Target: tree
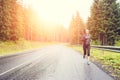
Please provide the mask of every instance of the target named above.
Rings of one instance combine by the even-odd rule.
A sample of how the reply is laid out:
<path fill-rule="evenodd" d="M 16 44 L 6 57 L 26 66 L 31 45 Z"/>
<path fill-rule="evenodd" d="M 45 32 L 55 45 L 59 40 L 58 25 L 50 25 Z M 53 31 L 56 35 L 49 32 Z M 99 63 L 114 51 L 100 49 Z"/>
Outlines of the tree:
<path fill-rule="evenodd" d="M 0 0 L 0 40 L 2 40 L 3 35 L 4 37 L 3 32 L 3 0 Z"/>
<path fill-rule="evenodd" d="M 115 40 L 118 38 L 116 36 L 118 35 L 117 31 L 119 26 L 120 26 L 120 13 L 119 15 L 120 11 L 119 4 L 115 1 L 117 0 L 94 0 L 93 7 L 92 5 L 91 11 L 91 15 L 89 19 L 88 20 L 88 26 L 90 30 L 91 36 L 92 34 L 92 39 L 94 40 L 98 40 L 100 41 L 102 45 L 113 45 L 115 44 Z"/>
<path fill-rule="evenodd" d="M 9 37 L 10 35 L 10 40 L 14 41 L 18 40 L 22 37 L 23 29 L 23 10 L 21 9 L 23 9 L 22 5 L 19 4 L 15 1 L 17 0 L 11 0 L 11 6 L 10 4 L 11 8 L 11 14 L 10 12 L 11 16 L 11 26 L 9 26 L 10 28 L 10 34 Z"/>
<path fill-rule="evenodd" d="M 22 29 L 21 29 L 23 25 L 22 25 L 21 21 L 22 23 L 22 18 L 19 17 L 23 15 L 21 14 L 20 13 L 21 10 L 20 9 L 21 6 L 15 1 L 17 0 L 1 0 L 0 9 L 1 10 L 0 13 L 0 40 L 5 41 L 10 40 L 14 41 L 19 39 L 20 37 L 20 35 L 22 32 L 21 33 Z"/>
<path fill-rule="evenodd" d="M 120 11 L 119 4 L 115 2 L 117 1 L 115 0 L 105 0 L 107 1 L 103 1 L 105 2 L 109 5 L 106 6 L 106 15 L 105 13 L 106 19 L 107 24 L 105 25 L 109 27 L 106 29 L 107 41 L 109 45 L 114 45 L 115 44 L 115 40 L 117 40 L 118 33 L 116 32 L 120 26 Z"/>
<path fill-rule="evenodd" d="M 23 6 L 22 1 L 23 0 L 0 0 L 0 40 L 3 41 L 9 41 L 7 40 L 16 41 L 21 39 L 21 38 L 26 40 L 37 41 L 66 41 L 68 41 L 64 39 L 68 39 L 67 34 L 67 30 L 64 29 L 63 25 L 54 24 L 54 22 L 51 26 L 58 26 L 58 28 L 53 27 L 53 29 L 51 28 L 53 30 L 48 30 L 50 26 L 50 25 L 45 22 L 43 22 L 31 7 L 27 7 L 27 8 Z M 64 35 L 61 34 L 65 33 L 64 34 Z"/>
<path fill-rule="evenodd" d="M 73 16 L 71 21 L 69 30 L 70 34 L 70 40 L 71 44 L 80 44 L 81 42 L 80 38 L 81 39 L 82 32 L 85 27 L 85 26 L 82 19 L 79 14 L 79 12 L 77 12 L 75 17 Z"/>
<path fill-rule="evenodd" d="M 11 0 L 7 0 L 6 2 L 6 0 L 2 0 L 2 5 L 1 9 L 2 7 L 1 14 L 1 24 L 0 29 L 1 27 L 0 32 L 1 35 L 0 40 L 6 41 L 4 40 L 9 40 L 10 38 L 10 30 L 11 32 L 10 27 L 12 25 L 11 22 L 12 17 L 11 14 L 12 9 L 11 8 Z"/>

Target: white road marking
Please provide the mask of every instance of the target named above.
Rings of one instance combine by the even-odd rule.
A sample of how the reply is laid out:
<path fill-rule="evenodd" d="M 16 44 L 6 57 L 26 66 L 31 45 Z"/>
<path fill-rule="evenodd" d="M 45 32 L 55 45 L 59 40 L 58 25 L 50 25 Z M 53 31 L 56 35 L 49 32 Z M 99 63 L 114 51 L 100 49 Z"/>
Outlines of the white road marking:
<path fill-rule="evenodd" d="M 42 56 L 38 56 L 35 58 L 31 59 L 31 60 L 19 65 L 8 70 L 2 73 L 0 73 L 0 76 L 2 76 L 8 73 L 9 72 L 14 70 L 20 67 L 28 64 L 32 62 L 33 62 L 41 57 Z M 43 55 L 46 53 L 48 53 L 48 51 L 46 51 Z"/>

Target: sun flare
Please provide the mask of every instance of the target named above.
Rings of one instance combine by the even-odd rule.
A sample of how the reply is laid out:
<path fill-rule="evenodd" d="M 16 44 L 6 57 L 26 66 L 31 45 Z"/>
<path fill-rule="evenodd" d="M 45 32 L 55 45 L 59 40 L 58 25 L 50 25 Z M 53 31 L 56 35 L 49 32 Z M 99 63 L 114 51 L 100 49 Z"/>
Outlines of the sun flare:
<path fill-rule="evenodd" d="M 93 0 L 83 0 L 85 1 L 81 0 L 74 0 L 76 1 L 72 0 L 24 0 L 24 2 L 28 5 L 32 6 L 40 17 L 45 20 L 50 22 L 54 22 L 57 23 L 62 24 L 67 28 L 68 28 L 72 17 L 72 15 L 76 14 L 76 11 L 79 11 L 80 15 L 84 21 L 85 22 L 86 22 L 88 17 L 90 14 L 90 8 L 92 4 Z"/>

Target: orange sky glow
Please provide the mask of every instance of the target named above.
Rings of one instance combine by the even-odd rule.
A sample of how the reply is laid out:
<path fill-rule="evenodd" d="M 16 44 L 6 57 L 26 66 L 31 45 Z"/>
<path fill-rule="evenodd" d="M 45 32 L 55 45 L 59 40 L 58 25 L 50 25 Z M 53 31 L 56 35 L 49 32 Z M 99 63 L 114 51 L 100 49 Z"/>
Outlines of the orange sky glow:
<path fill-rule="evenodd" d="M 79 12 L 81 17 L 82 17 L 83 21 L 86 22 L 88 17 L 90 14 L 90 9 L 93 2 L 93 0 L 23 0 L 25 5 L 28 5 L 34 8 L 37 13 L 43 20 L 56 23 L 64 25 L 65 28 L 68 28 L 71 20 L 72 19 L 72 15 L 75 15 L 77 11 Z"/>

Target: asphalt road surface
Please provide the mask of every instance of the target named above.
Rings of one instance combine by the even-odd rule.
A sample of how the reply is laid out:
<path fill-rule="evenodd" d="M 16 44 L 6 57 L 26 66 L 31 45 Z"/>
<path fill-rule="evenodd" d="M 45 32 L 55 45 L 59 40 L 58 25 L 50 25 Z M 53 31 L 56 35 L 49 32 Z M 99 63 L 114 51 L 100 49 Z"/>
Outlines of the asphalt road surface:
<path fill-rule="evenodd" d="M 97 66 L 92 63 L 89 64 L 91 65 L 87 65 L 86 60 L 84 60 L 80 54 L 76 51 L 72 49 L 66 47 L 62 45 L 53 45 L 55 46 L 51 46 L 37 50 L 32 51 L 28 52 L 26 52 L 16 55 L 9 56 L 3 57 L 0 58 L 0 80 L 115 80 L 113 79 L 103 71 L 98 68 Z"/>

